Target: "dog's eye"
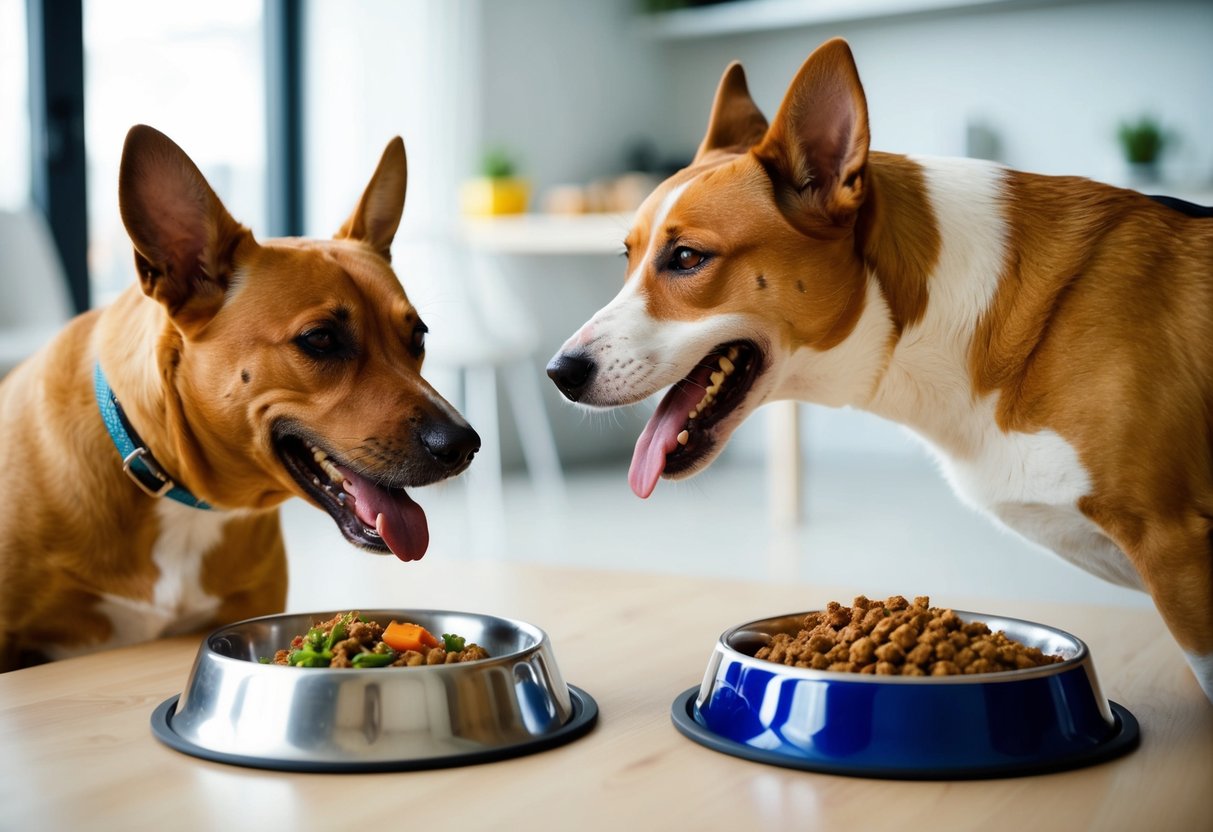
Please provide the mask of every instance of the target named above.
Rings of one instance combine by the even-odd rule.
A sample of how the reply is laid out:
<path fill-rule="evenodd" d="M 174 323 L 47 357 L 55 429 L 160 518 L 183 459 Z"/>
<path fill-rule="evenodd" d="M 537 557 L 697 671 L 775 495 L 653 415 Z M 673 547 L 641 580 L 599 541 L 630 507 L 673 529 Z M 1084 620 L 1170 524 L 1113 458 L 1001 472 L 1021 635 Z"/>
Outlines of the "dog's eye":
<path fill-rule="evenodd" d="M 335 332 L 327 327 L 318 327 L 305 331 L 295 340 L 304 350 L 315 356 L 330 356 L 340 348 L 340 342 Z"/>
<path fill-rule="evenodd" d="M 703 253 L 688 247 L 683 246 L 676 249 L 673 253 L 670 263 L 670 269 L 677 271 L 691 271 L 703 263 L 706 257 Z"/>
<path fill-rule="evenodd" d="M 425 336 L 428 331 L 428 327 L 419 320 L 412 331 L 410 348 L 415 356 L 419 356 L 425 350 Z"/>

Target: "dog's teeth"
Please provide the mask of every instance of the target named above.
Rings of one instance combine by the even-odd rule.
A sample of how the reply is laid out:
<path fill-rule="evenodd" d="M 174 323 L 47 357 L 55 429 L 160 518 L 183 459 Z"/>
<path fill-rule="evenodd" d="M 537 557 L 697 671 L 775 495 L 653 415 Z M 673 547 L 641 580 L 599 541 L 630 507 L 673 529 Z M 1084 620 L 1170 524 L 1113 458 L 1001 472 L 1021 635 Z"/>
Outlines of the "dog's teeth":
<path fill-rule="evenodd" d="M 725 373 L 721 371 L 717 371 L 710 375 L 711 385 L 708 390 L 712 390 L 714 388 L 718 390 L 725 377 Z"/>
<path fill-rule="evenodd" d="M 384 516 L 382 513 L 378 513 L 376 518 L 375 527 L 375 534 L 381 538 L 383 537 Z"/>
<path fill-rule="evenodd" d="M 697 418 L 699 414 L 699 410 L 695 409 L 690 412 L 688 416 L 689 419 L 693 420 Z"/>
<path fill-rule="evenodd" d="M 689 439 L 689 432 L 684 429 L 678 434 L 677 439 L 678 443 L 684 446 L 688 443 Z"/>
<path fill-rule="evenodd" d="M 329 462 L 327 458 L 318 461 L 322 469 L 332 481 L 341 481 L 343 478 L 340 472 L 333 463 Z"/>
<path fill-rule="evenodd" d="M 320 481 L 318 477 L 313 477 L 312 480 L 313 484 L 317 487 L 320 487 L 321 485 Z"/>
<path fill-rule="evenodd" d="M 737 347 L 730 347 L 728 351 L 727 358 L 731 361 L 735 361 L 739 355 L 739 351 Z"/>
<path fill-rule="evenodd" d="M 726 375 L 730 374 L 735 370 L 735 366 L 729 358 L 722 356 L 719 362 L 721 369 Z"/>

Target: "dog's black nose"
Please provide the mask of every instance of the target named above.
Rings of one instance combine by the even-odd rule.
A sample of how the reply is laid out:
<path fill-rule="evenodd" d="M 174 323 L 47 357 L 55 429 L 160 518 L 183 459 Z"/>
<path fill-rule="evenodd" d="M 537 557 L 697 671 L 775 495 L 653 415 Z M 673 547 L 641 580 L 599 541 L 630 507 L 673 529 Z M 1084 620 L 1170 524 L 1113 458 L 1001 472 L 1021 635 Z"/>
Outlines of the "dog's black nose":
<path fill-rule="evenodd" d="M 554 357 L 547 366 L 546 372 L 563 394 L 571 401 L 577 402 L 593 376 L 595 368 L 594 362 L 575 353 L 561 353 Z"/>
<path fill-rule="evenodd" d="M 420 429 L 420 439 L 427 450 L 434 459 L 448 469 L 456 469 L 468 464 L 481 445 L 481 441 L 476 431 L 469 426 L 462 426 L 451 423 L 433 423 Z"/>

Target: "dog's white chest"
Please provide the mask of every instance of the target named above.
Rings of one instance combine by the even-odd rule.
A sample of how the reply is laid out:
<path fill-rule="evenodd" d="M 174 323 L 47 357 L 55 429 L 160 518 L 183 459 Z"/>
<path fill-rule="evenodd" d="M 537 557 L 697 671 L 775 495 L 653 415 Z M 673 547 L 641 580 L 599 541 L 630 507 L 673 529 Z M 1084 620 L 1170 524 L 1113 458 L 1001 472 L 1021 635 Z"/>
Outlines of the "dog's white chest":
<path fill-rule="evenodd" d="M 1142 588 L 1140 577 L 1118 546 L 1076 507 L 1079 499 L 1091 491 L 1091 482 L 1073 447 L 1051 430 L 1030 434 L 1000 432 L 991 422 L 978 451 L 972 458 L 959 460 L 936 448 L 946 477 L 958 495 L 970 505 L 989 514 L 1009 528 L 1089 572 L 1114 583 L 1138 589 Z"/>
<path fill-rule="evenodd" d="M 201 572 L 205 555 L 221 542 L 224 526 L 231 517 L 230 512 L 199 510 L 166 499 L 158 502 L 156 507 L 160 530 L 152 551 L 152 558 L 158 572 L 151 599 L 143 600 L 115 594 L 105 594 L 94 609 L 109 618 L 112 628 L 108 642 L 80 647 L 55 648 L 48 650 L 54 659 L 190 632 L 205 624 L 218 609 L 220 599 L 202 591 Z"/>

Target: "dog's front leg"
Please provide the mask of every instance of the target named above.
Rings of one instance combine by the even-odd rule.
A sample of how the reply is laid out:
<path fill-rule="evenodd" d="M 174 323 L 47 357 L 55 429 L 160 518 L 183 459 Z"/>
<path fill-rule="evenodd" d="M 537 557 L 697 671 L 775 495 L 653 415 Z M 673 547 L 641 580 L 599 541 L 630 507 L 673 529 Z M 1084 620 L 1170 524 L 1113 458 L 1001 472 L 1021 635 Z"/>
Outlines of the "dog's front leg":
<path fill-rule="evenodd" d="M 1136 566 L 1166 625 L 1181 648 L 1207 698 L 1213 703 L 1213 541 L 1210 536 L 1213 531 L 1213 523 L 1200 512 L 1193 511 L 1180 519 L 1157 519 L 1146 522 L 1132 542 L 1121 544 Z"/>
<path fill-rule="evenodd" d="M 278 509 L 240 518 L 230 523 L 225 535 L 225 543 L 213 565 L 216 570 L 229 572 L 224 585 L 231 587 L 231 591 L 224 595 L 215 614 L 215 626 L 254 617 L 282 612 L 285 608 L 288 579 L 288 568 Z"/>

